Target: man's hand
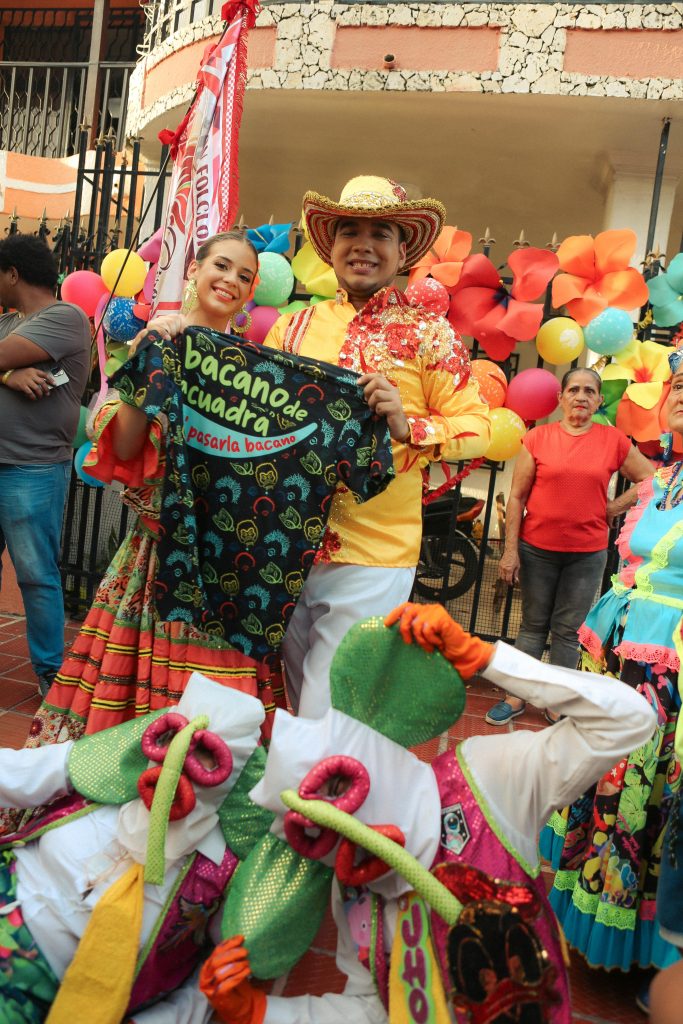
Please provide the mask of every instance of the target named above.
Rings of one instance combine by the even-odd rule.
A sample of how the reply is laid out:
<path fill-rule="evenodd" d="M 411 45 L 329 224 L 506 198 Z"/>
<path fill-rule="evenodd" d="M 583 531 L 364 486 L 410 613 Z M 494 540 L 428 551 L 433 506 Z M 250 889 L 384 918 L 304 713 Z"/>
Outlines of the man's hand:
<path fill-rule="evenodd" d="M 214 950 L 201 969 L 199 981 L 200 988 L 224 1024 L 262 1024 L 265 1015 L 267 998 L 265 993 L 255 988 L 249 983 L 250 967 L 243 937 L 238 935 L 226 940 Z"/>
<path fill-rule="evenodd" d="M 364 389 L 364 397 L 368 404 L 375 414 L 386 418 L 390 435 L 394 440 L 405 443 L 410 440 L 410 427 L 404 412 L 399 391 L 382 375 L 378 373 L 367 373 L 360 377 L 357 384 Z"/>
<path fill-rule="evenodd" d="M 54 384 L 51 375 L 45 371 L 31 367 L 24 367 L 13 371 L 8 377 L 4 386 L 21 393 L 32 400 L 39 399 L 49 395 Z"/>
<path fill-rule="evenodd" d="M 499 578 L 510 585 L 519 581 L 520 561 L 518 553 L 514 552 L 505 551 L 500 559 L 498 568 Z"/>
<path fill-rule="evenodd" d="M 470 678 L 488 664 L 493 654 L 493 646 L 467 633 L 447 612 L 443 606 L 436 604 L 421 605 L 408 602 L 397 607 L 385 618 L 384 623 L 387 627 L 397 622 L 403 639 L 407 643 L 414 641 L 425 650 L 429 652 L 440 650 L 443 655 L 457 670 L 464 679 Z"/>

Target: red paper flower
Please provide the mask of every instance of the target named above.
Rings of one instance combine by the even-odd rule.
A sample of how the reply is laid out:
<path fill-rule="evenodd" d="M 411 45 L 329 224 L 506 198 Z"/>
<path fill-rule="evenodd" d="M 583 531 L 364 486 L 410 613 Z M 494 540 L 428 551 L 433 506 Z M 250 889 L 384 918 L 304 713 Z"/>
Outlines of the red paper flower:
<path fill-rule="evenodd" d="M 554 253 L 543 249 L 528 248 L 517 250 L 510 254 L 507 262 L 513 273 L 513 282 L 510 292 L 500 278 L 498 270 L 486 256 L 477 253 L 465 259 L 460 279 L 453 290 L 448 318 L 456 329 L 475 338 L 493 360 L 502 361 L 510 355 L 518 341 L 529 340 L 535 336 L 541 324 L 543 310 L 541 305 L 531 303 L 541 295 L 558 268 L 558 260 Z"/>
<path fill-rule="evenodd" d="M 463 268 L 463 263 L 470 252 L 472 243 L 472 236 L 469 232 L 458 230 L 454 227 L 445 226 L 433 246 L 411 269 L 409 275 L 409 284 L 430 276 L 445 286 L 450 289 L 458 282 Z"/>

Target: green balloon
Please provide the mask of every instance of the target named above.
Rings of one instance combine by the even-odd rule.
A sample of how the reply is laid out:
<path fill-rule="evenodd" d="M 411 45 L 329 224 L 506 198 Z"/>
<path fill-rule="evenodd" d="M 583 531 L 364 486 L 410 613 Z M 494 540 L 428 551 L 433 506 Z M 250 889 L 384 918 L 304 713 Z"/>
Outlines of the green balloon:
<path fill-rule="evenodd" d="M 87 442 L 88 438 L 86 432 L 86 425 L 89 413 L 89 411 L 86 407 L 80 406 L 79 419 L 77 430 L 73 442 L 73 447 L 77 449 Z"/>
<path fill-rule="evenodd" d="M 294 276 L 289 261 L 282 255 L 270 252 L 262 252 L 259 257 L 259 282 L 254 293 L 254 303 L 259 306 L 272 306 L 277 308 L 287 302 L 294 286 Z"/>

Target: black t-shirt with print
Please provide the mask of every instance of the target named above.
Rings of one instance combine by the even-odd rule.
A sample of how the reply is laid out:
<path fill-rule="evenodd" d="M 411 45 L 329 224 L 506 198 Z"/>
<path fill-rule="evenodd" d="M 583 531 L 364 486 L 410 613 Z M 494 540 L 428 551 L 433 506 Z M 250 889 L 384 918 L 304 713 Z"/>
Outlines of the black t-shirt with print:
<path fill-rule="evenodd" d="M 280 645 L 289 619 L 322 540 L 332 495 L 339 486 L 350 489 L 360 503 L 383 491 L 395 474 L 386 419 L 375 417 L 364 399 L 355 373 L 304 357 L 290 355 L 203 328 L 188 328 L 185 334 L 170 341 L 151 331 L 134 357 L 111 379 L 124 401 L 141 409 L 150 418 L 161 412 L 168 416 L 167 461 L 160 520 L 159 567 L 156 582 L 156 607 L 161 620 L 188 622 L 220 637 L 249 656 L 261 658 Z"/>

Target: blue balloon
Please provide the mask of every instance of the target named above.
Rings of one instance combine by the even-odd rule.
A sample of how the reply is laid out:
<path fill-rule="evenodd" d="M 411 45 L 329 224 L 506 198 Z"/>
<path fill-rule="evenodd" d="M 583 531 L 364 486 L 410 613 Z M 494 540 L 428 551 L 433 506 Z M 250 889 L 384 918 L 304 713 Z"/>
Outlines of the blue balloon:
<path fill-rule="evenodd" d="M 618 308 L 608 307 L 586 325 L 583 330 L 585 343 L 590 350 L 601 355 L 614 355 L 621 351 L 629 345 L 633 337 L 634 331 L 634 326 L 629 313 Z"/>
<path fill-rule="evenodd" d="M 90 486 L 100 488 L 104 487 L 104 483 L 94 477 L 89 475 L 83 468 L 84 461 L 92 449 L 92 441 L 87 441 L 76 450 L 74 458 L 74 468 L 77 475 L 81 481 Z"/>
<path fill-rule="evenodd" d="M 110 302 L 103 319 L 103 327 L 107 334 L 116 341 L 123 342 L 131 341 L 145 326 L 145 322 L 136 316 L 133 311 L 135 304 L 134 298 L 114 297 Z"/>

